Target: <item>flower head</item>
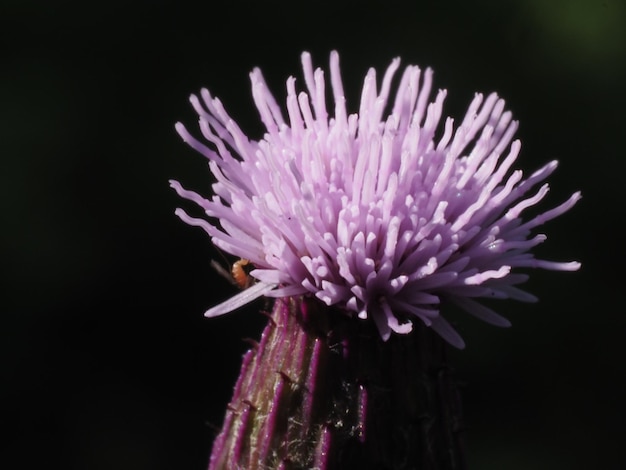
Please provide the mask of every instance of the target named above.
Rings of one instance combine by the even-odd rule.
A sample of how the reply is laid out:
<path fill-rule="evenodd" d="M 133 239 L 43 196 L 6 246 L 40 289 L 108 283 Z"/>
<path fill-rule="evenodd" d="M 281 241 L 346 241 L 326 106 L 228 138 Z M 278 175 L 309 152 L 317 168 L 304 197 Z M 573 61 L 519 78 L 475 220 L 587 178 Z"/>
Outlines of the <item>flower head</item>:
<path fill-rule="evenodd" d="M 370 69 L 364 81 L 358 114 L 347 114 L 337 52 L 330 56 L 330 82 L 334 104 L 331 117 L 326 107 L 326 83 L 322 69 L 314 70 L 309 53 L 301 55 L 307 92 L 296 92 L 296 79 L 287 79 L 286 117 L 269 90 L 258 68 L 250 74 L 254 101 L 267 132 L 259 141 L 249 139 L 226 112 L 221 102 L 205 89 L 189 98 L 199 117 L 199 126 L 206 143 L 194 138 L 180 122 L 175 127 L 185 141 L 207 158 L 216 182 L 211 200 L 171 182 L 179 195 L 200 205 L 211 220 L 192 218 L 180 208 L 175 212 L 185 223 L 202 227 L 220 249 L 251 262 L 255 268 L 250 274 L 258 282 L 235 297 L 207 311 L 207 317 L 225 313 L 262 295 L 273 297 L 309 295 L 362 319 L 372 318 L 384 340 L 392 333 L 409 333 L 416 317 L 453 345 L 463 348 L 463 340 L 438 311 L 442 301 L 451 302 L 486 322 L 505 327 L 510 322 L 476 300 L 482 298 L 509 298 L 534 302 L 535 297 L 517 287 L 528 275 L 513 271 L 517 268 L 539 268 L 555 270 L 578 270 L 579 262 L 562 263 L 536 259 L 530 250 L 547 238 L 542 234 L 533 235 L 533 229 L 569 210 L 580 198 L 579 191 L 554 209 L 528 218 L 524 212 L 544 198 L 549 185 L 537 186 L 552 173 L 558 164 L 554 160 L 524 179 L 520 170 L 510 170 L 520 151 L 520 142 L 512 139 L 518 125 L 498 95 L 475 95 L 463 120 L 455 126 L 452 118 L 442 119 L 445 90 L 438 91 L 431 102 L 432 70 L 406 66 L 391 98 L 392 81 L 401 61 L 395 59 L 387 69 L 378 91 L 375 69 Z"/>

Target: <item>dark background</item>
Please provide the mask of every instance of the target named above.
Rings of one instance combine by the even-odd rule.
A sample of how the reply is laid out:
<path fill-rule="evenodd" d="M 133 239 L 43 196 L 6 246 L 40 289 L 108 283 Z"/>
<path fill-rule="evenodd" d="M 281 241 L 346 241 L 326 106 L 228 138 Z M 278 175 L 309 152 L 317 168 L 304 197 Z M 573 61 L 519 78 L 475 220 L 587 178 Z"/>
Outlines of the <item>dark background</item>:
<path fill-rule="evenodd" d="M 329 50 L 339 49 L 350 108 L 356 110 L 362 78 L 370 65 L 382 70 L 393 57 L 435 69 L 435 86 L 449 89 L 445 113 L 460 118 L 475 91 L 498 91 L 521 122 L 522 153 L 517 165 L 528 172 L 557 157 L 562 164 L 550 180 L 552 188 L 546 207 L 558 204 L 579 188 L 584 198 L 575 209 L 544 228 L 550 239 L 538 252 L 551 260 L 581 260 L 584 268 L 578 273 L 534 272 L 528 288 L 542 299 L 536 306 L 504 301 L 498 308 L 514 322 L 512 329 L 500 330 L 451 312 L 466 340 L 467 350 L 452 354 L 459 378 L 463 381 L 471 469 L 625 469 L 624 305 L 623 280 L 624 153 L 626 54 L 626 6 L 622 0 L 427 2 L 394 1 L 230 2 L 226 5 L 170 1 L 47 2 L 4 0 L 0 7 L 0 110 L 3 306 L 0 327 L 0 420 L 6 427 L 0 467 L 10 469 L 205 469 L 215 425 L 219 426 L 246 346 L 241 337 L 258 337 L 264 323 L 253 308 L 212 320 L 203 319 L 203 310 L 236 291 L 210 269 L 209 259 L 221 259 L 202 230 L 186 226 L 172 214 L 180 202 L 166 182 L 172 177 L 207 195 L 211 184 L 204 160 L 181 142 L 172 125 L 180 119 L 193 128 L 196 118 L 187 101 L 188 95 L 207 85 L 253 138 L 261 133 L 249 88 L 248 71 L 259 65 L 280 101 L 284 96 L 284 80 L 292 74 L 300 79 L 300 51 L 310 50 L 317 65 L 327 67 Z"/>

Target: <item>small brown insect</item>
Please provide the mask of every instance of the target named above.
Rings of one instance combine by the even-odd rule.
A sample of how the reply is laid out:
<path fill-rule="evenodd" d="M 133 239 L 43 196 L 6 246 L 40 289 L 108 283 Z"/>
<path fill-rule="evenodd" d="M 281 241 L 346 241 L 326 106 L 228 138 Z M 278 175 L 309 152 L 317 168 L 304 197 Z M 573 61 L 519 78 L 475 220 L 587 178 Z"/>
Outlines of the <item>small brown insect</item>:
<path fill-rule="evenodd" d="M 242 289 L 246 289 L 254 284 L 255 280 L 248 275 L 254 269 L 254 265 L 247 259 L 241 258 L 232 265 L 230 272 L 226 269 L 218 262 L 214 260 L 209 261 L 211 265 L 216 272 L 226 279 L 232 284 Z"/>
<path fill-rule="evenodd" d="M 231 271 L 231 275 L 235 282 L 241 289 L 245 289 L 249 287 L 253 284 L 254 280 L 249 276 L 249 272 L 253 269 L 253 266 L 248 259 L 240 259 L 233 264 Z"/>

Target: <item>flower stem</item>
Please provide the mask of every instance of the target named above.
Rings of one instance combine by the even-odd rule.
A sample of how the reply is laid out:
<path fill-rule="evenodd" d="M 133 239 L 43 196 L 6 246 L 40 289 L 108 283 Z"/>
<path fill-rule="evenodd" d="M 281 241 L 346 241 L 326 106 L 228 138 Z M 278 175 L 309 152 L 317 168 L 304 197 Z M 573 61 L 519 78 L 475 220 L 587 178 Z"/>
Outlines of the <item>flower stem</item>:
<path fill-rule="evenodd" d="M 417 322 L 414 331 L 407 335 L 394 335 L 386 342 L 381 340 L 372 322 L 353 319 L 314 300 L 296 297 L 276 300 L 271 316 L 259 343 L 245 354 L 239 378 L 220 433 L 214 442 L 209 469 L 313 469 L 326 470 L 350 468 L 369 469 L 387 469 L 460 470 L 465 468 L 461 435 L 461 413 L 457 390 L 446 361 L 446 343 L 435 333 Z"/>

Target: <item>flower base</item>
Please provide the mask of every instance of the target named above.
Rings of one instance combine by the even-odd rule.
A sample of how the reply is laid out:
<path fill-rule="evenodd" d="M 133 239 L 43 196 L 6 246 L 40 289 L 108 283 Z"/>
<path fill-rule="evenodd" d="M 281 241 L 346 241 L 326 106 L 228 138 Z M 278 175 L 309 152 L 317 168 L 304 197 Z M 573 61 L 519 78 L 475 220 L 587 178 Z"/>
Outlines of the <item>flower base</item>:
<path fill-rule="evenodd" d="M 415 331 L 407 335 L 394 335 L 384 343 L 372 322 L 357 320 L 311 299 L 295 297 L 276 300 L 270 319 L 258 344 L 244 355 L 241 372 L 221 430 L 214 443 L 208 469 L 314 469 L 325 470 L 350 468 L 369 469 L 465 469 L 461 439 L 462 423 L 458 393 L 446 360 L 446 344 L 436 333 L 415 321 Z"/>

